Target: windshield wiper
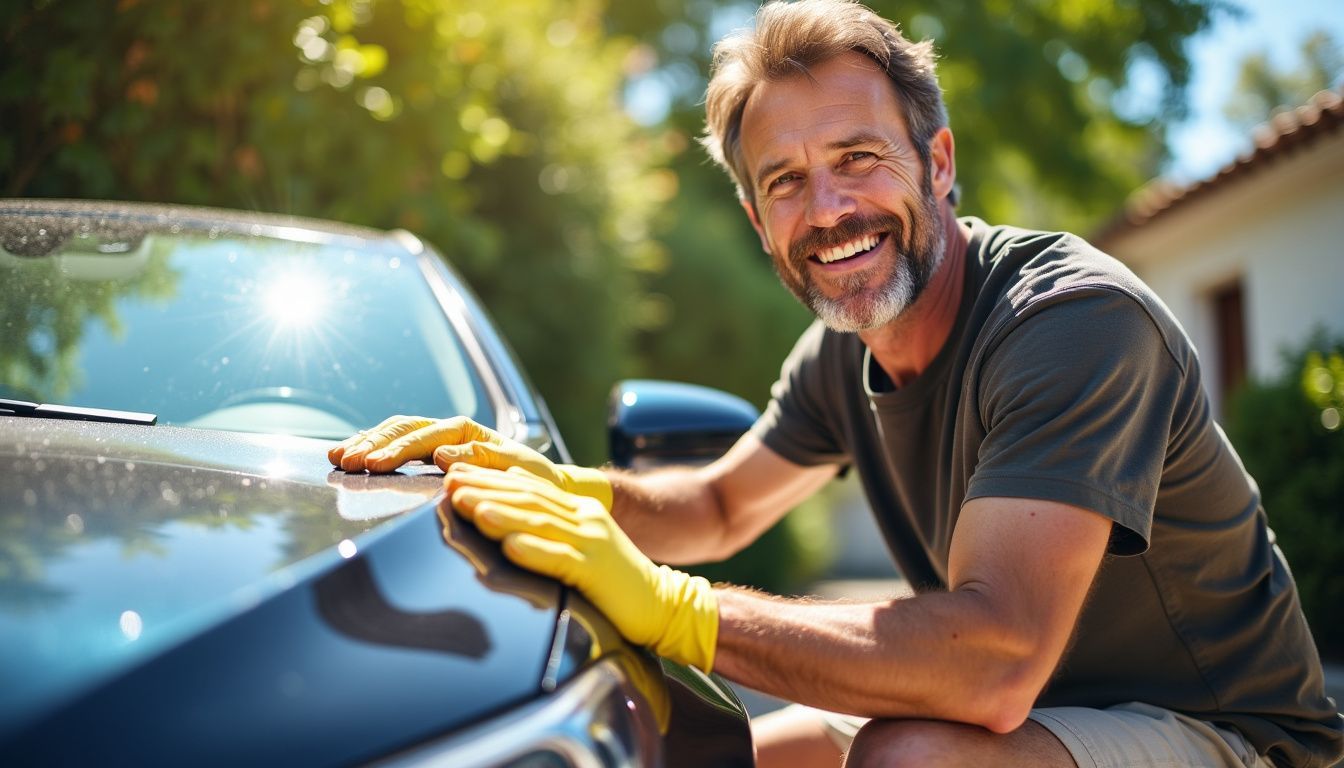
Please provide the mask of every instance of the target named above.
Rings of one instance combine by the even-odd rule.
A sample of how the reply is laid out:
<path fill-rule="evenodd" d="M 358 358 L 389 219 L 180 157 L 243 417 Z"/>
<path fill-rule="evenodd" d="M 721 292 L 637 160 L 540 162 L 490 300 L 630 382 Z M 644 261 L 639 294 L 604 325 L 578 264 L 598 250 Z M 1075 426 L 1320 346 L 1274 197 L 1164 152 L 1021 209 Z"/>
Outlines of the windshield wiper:
<path fill-rule="evenodd" d="M 148 426 L 156 425 L 158 415 L 138 412 L 62 405 L 42 404 L 24 401 L 0 398 L 0 415 L 13 415 L 18 416 L 135 424 Z"/>

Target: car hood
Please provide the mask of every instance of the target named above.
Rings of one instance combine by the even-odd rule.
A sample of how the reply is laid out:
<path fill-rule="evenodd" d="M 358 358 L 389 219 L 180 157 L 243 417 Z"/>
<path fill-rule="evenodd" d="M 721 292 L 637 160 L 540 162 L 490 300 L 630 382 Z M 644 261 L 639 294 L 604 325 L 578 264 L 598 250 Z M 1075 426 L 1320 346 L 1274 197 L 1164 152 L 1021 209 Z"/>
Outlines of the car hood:
<path fill-rule="evenodd" d="M 451 517 L 436 514 L 443 476 L 432 466 L 412 466 L 390 476 L 351 475 L 331 468 L 324 455 L 330 443 L 299 438 L 176 428 L 0 417 L 0 680 L 0 737 L 50 719 L 149 667 L 190 652 L 206 638 L 229 638 L 221 675 L 233 677 L 210 687 L 220 706 L 267 708 L 243 682 L 255 671 L 258 653 L 274 655 L 262 699 L 286 706 L 344 697 L 370 707 L 385 702 L 398 713 L 422 703 L 433 716 L 406 725 L 401 740 L 414 740 L 536 694 L 555 634 L 560 587 L 510 567 L 493 545 Z M 204 695 L 176 692 L 197 707 Z"/>

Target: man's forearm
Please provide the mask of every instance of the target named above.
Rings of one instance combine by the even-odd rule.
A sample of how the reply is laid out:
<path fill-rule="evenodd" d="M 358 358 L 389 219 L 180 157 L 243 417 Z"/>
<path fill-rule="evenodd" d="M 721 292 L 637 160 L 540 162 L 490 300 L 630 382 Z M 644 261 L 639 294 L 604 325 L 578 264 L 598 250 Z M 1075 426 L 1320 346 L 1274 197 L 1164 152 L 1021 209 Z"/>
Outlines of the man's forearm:
<path fill-rule="evenodd" d="M 1011 730 L 1022 722 L 1044 679 L 1031 633 L 1011 628 L 974 592 L 933 593 L 879 604 L 835 603 L 776 598 L 741 589 L 718 588 L 719 622 L 715 670 L 728 678 L 771 695 L 825 709 L 874 717 L 930 718 L 972 723 L 998 731 Z"/>
<path fill-rule="evenodd" d="M 640 474 L 615 471 L 606 472 L 613 488 L 612 515 L 632 541 L 647 555 L 657 561 L 675 565 L 710 561 L 724 557 L 723 545 L 727 532 L 727 523 L 721 503 L 715 494 L 711 483 L 696 468 L 668 468 Z"/>
<path fill-rule="evenodd" d="M 706 467 L 672 468 L 637 474 L 607 471 L 613 488 L 612 515 L 630 538 L 649 556 L 667 564 L 687 564 L 722 560 L 752 542 L 791 509 L 833 479 L 838 468 L 834 465 L 800 466 L 780 457 L 748 433 L 725 455 Z"/>

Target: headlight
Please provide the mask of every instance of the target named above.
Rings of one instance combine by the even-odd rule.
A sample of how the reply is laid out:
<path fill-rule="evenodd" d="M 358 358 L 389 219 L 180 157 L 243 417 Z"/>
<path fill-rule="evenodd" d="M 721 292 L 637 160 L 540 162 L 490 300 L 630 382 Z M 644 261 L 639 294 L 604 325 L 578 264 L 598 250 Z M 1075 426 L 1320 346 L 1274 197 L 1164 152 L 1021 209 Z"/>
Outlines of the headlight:
<path fill-rule="evenodd" d="M 616 656 L 599 660 L 554 691 L 511 712 L 388 759 L 378 765 L 399 768 L 646 768 L 662 765 L 659 727 L 653 710 Z"/>

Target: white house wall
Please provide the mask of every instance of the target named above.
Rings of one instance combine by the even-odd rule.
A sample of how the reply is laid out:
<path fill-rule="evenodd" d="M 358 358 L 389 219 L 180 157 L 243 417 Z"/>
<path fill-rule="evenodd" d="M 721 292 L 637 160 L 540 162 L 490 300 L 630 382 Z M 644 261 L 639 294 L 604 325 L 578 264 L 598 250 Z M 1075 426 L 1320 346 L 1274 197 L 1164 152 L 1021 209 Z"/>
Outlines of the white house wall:
<path fill-rule="evenodd" d="M 1154 288 L 1186 328 L 1203 361 L 1207 386 L 1217 405 L 1221 397 L 1213 381 L 1218 362 L 1211 292 L 1234 279 L 1242 279 L 1249 374 L 1260 379 L 1277 374 L 1281 367 L 1281 349 L 1301 344 L 1318 325 L 1344 334 L 1344 136 L 1343 132 L 1322 139 L 1306 149 L 1273 159 L 1251 173 L 1231 179 L 1109 243 L 1107 248 Z"/>

